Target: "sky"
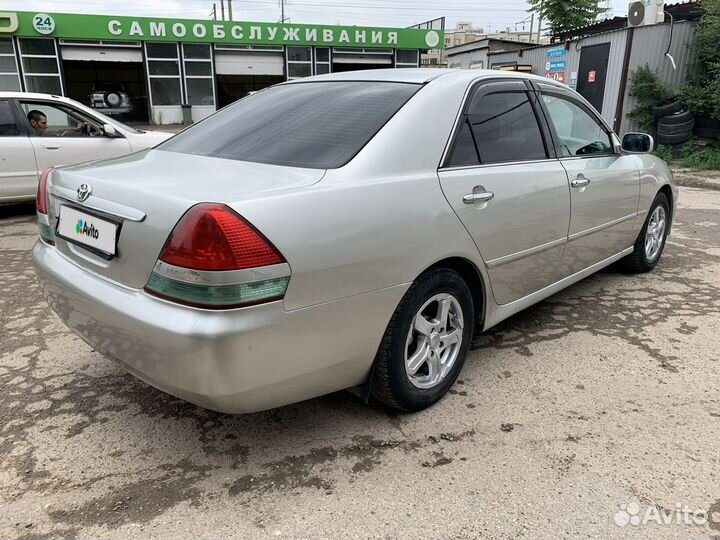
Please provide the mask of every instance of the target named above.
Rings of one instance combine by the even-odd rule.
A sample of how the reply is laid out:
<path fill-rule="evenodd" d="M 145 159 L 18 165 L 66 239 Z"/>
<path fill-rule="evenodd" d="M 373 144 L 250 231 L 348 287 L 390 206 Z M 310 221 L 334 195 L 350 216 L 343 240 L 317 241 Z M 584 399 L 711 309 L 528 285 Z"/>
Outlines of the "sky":
<path fill-rule="evenodd" d="M 442 16 L 446 16 L 446 29 L 454 28 L 458 21 L 467 21 L 489 33 L 507 28 L 523 30 L 522 20 L 526 20 L 524 29 L 529 29 L 529 17 L 527 0 L 395 0 L 391 1 L 375 0 L 285 0 L 285 15 L 292 23 L 304 23 L 404 27 Z M 220 14 L 220 0 L 22 0 L 0 0 L 0 11 L 22 11 L 88 13 L 209 19 L 214 1 Z M 268 22 L 279 22 L 281 15 L 279 0 L 233 0 L 233 20 Z M 610 5 L 613 15 L 627 15 L 627 0 L 604 0 Z"/>

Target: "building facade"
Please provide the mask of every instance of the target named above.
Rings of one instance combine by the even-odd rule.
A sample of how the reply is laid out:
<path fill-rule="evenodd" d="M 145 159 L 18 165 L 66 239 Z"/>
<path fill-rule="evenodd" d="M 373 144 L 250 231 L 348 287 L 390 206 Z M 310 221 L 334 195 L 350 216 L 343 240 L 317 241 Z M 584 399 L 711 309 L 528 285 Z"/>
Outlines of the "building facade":
<path fill-rule="evenodd" d="M 180 123 L 188 106 L 193 121 L 200 120 L 221 107 L 254 91 L 287 80 L 327 73 L 360 69 L 418 67 L 422 51 L 444 47 L 443 30 L 313 25 L 95 15 L 79 15 L 60 13 L 4 12 L 0 14 L 0 90 L 17 90 L 64 95 L 88 104 L 91 95 L 111 89 L 116 95 L 127 96 L 129 119 L 157 124 Z"/>

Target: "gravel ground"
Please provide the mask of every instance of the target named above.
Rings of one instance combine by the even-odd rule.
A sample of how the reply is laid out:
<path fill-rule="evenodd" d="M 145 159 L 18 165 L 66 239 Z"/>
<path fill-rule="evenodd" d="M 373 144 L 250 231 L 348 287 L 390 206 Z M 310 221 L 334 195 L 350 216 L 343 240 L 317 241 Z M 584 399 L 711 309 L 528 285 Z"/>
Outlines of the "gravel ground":
<path fill-rule="evenodd" d="M 367 406 L 348 393 L 339 393 L 284 408 L 246 416 L 222 415 L 184 403 L 135 380 L 65 329 L 41 299 L 29 256 L 36 234 L 32 207 L 0 207 L 0 517 L 0 538 L 102 537 L 107 538 L 470 538 L 485 537 L 720 538 L 720 430 L 719 361 L 720 191 L 683 188 L 675 228 L 659 267 L 648 275 L 630 276 L 607 270 L 571 287 L 476 338 L 469 360 L 452 394 L 431 409 L 417 414 L 398 414 L 373 404 Z"/>

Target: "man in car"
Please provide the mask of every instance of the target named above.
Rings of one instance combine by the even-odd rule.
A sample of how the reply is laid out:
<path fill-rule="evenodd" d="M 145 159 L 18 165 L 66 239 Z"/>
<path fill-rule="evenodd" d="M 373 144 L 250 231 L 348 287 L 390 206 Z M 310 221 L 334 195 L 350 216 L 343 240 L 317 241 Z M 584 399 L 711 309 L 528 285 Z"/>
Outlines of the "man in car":
<path fill-rule="evenodd" d="M 47 122 L 47 118 L 45 114 L 38 110 L 30 110 L 27 115 L 28 120 L 36 136 L 45 136 L 48 127 Z M 90 128 L 90 123 L 84 122 L 74 128 L 70 128 L 56 135 L 60 136 L 64 136 L 69 134 L 73 134 L 89 132 Z"/>
<path fill-rule="evenodd" d="M 32 110 L 28 112 L 27 117 L 34 131 L 36 136 L 43 136 L 47 128 L 47 117 L 40 111 L 36 110 Z"/>

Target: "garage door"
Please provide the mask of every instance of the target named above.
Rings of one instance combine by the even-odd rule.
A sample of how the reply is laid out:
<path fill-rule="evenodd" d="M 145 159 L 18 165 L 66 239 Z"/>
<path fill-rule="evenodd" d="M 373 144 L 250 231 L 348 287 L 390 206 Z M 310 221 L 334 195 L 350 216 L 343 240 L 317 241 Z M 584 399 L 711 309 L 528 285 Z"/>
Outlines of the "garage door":
<path fill-rule="evenodd" d="M 283 53 L 240 53 L 216 51 L 215 56 L 215 72 L 220 75 L 278 75 L 282 76 L 284 73 L 284 58 Z"/>
<path fill-rule="evenodd" d="M 96 61 L 125 62 L 142 62 L 143 60 L 141 49 L 135 48 L 95 47 L 61 46 L 61 51 L 63 60 Z"/>

